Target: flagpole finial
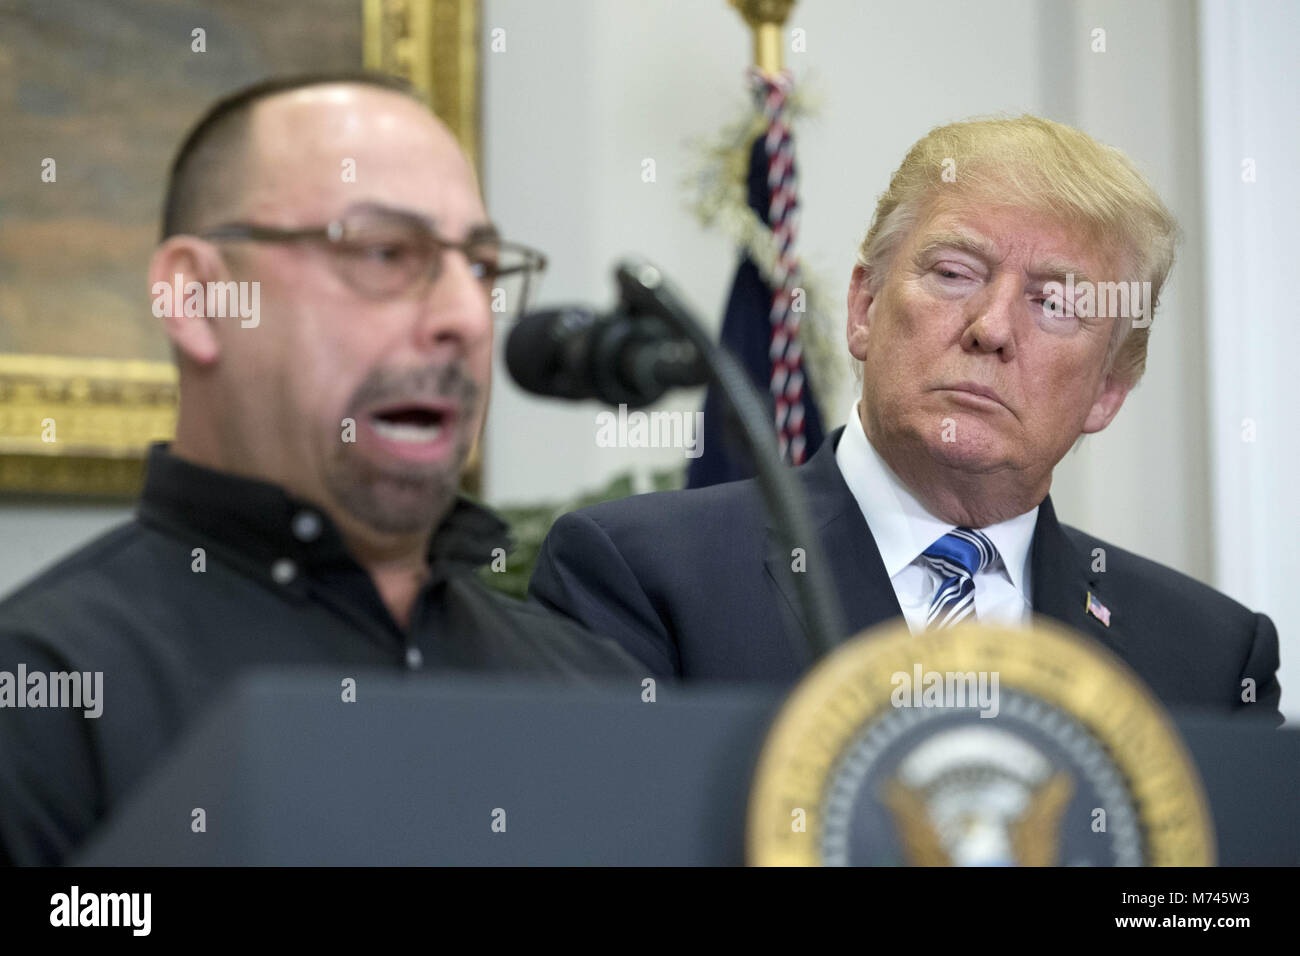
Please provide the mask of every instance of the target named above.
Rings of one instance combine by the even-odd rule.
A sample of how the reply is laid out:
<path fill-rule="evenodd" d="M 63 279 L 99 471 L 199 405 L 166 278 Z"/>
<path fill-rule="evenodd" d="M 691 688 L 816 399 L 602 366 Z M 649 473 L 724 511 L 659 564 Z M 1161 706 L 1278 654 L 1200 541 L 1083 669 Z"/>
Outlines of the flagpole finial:
<path fill-rule="evenodd" d="M 730 4 L 736 9 L 754 32 L 754 62 L 759 69 L 770 74 L 775 74 L 783 68 L 783 46 L 782 29 L 796 0 L 729 0 Z"/>

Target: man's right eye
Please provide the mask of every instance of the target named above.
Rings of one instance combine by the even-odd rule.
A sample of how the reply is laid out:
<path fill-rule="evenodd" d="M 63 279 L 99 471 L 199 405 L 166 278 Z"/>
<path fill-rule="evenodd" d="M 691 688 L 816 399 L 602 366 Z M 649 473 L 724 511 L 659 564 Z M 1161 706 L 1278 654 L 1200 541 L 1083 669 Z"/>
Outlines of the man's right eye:
<path fill-rule="evenodd" d="M 361 247 L 361 253 L 365 258 L 378 263 L 392 264 L 403 260 L 409 253 L 409 247 L 398 243 L 375 243 Z"/>
<path fill-rule="evenodd" d="M 383 267 L 407 265 L 416 253 L 411 244 L 399 241 L 356 241 L 338 247 L 338 251 L 356 263 Z"/>
<path fill-rule="evenodd" d="M 947 280 L 968 279 L 972 277 L 958 270 L 945 265 L 936 265 L 933 271 L 941 278 Z"/>

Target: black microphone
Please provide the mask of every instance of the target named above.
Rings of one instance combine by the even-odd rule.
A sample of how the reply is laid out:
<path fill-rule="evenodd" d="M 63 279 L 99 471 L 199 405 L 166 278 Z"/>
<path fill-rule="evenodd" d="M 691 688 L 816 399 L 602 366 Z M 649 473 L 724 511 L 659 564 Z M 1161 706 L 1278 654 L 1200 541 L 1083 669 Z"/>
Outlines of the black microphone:
<path fill-rule="evenodd" d="M 597 399 L 609 404 L 635 407 L 655 403 L 669 388 L 707 384 L 708 370 L 695 347 L 658 318 L 634 314 L 621 308 L 602 315 L 580 306 L 531 313 L 520 319 L 508 337 L 505 350 L 506 367 L 518 385 L 534 394 L 569 399 Z"/>
<path fill-rule="evenodd" d="M 632 314 L 657 316 L 665 319 L 676 334 L 681 334 L 681 330 L 694 324 L 693 314 L 681 293 L 653 263 L 641 257 L 629 257 L 616 263 L 613 276 L 619 292 L 621 307 Z"/>
<path fill-rule="evenodd" d="M 793 576 L 811 660 L 815 660 L 835 647 L 845 634 L 839 600 L 828 576 L 820 545 L 808 515 L 802 487 L 778 455 L 769 405 L 736 357 L 709 339 L 683 298 L 656 267 L 642 258 L 618 263 L 614 275 L 619 291 L 619 307 L 605 316 L 580 307 L 525 315 L 511 332 L 506 347 L 506 366 L 521 387 L 538 394 L 572 399 L 599 398 L 610 404 L 649 404 L 675 385 L 715 384 L 734 415 L 755 465 L 763 501 L 783 548 L 804 547 L 808 559 L 807 572 Z"/>

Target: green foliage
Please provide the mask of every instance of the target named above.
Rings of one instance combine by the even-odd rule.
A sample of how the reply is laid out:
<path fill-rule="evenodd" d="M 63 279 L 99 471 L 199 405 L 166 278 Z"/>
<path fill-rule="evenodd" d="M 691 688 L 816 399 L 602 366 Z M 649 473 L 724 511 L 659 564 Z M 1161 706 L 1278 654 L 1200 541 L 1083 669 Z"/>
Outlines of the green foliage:
<path fill-rule="evenodd" d="M 522 600 L 526 595 L 528 582 L 532 574 L 542 542 L 554 522 L 565 513 L 602 502 L 627 497 L 635 493 L 632 475 L 625 473 L 614 478 L 603 487 L 564 503 L 498 507 L 493 509 L 510 525 L 514 546 L 507 558 L 505 571 L 493 571 L 490 565 L 484 566 L 480 572 L 486 584 L 502 592 Z M 680 470 L 653 473 L 651 477 L 653 491 L 671 490 L 682 487 L 683 474 Z"/>

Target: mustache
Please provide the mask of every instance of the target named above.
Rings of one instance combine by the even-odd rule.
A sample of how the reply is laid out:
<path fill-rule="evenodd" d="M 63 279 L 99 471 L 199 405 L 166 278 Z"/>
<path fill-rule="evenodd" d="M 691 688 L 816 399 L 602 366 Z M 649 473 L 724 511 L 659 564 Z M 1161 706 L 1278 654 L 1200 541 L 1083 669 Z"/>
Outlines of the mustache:
<path fill-rule="evenodd" d="M 466 411 L 476 407 L 483 389 L 468 373 L 463 361 L 456 360 L 444 364 L 402 369 L 378 368 L 371 372 L 352 395 L 349 405 L 353 410 L 402 401 L 425 399 L 452 399 Z"/>

